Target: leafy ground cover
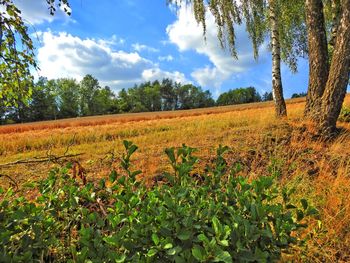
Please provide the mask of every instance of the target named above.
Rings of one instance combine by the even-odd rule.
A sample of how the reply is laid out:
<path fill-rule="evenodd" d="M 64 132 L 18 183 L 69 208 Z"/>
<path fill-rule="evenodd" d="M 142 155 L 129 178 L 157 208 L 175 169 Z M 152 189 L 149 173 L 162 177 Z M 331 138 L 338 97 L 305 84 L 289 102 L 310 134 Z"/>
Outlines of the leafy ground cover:
<path fill-rule="evenodd" d="M 46 262 L 50 261 L 75 262 L 249 262 L 268 262 L 279 260 L 284 252 L 288 252 L 291 246 L 303 246 L 302 239 L 297 235 L 299 230 L 306 227 L 303 218 L 318 214 L 317 210 L 309 206 L 305 198 L 294 204 L 291 200 L 292 189 L 282 188 L 276 184 L 278 173 L 274 173 L 270 176 L 263 176 L 250 182 L 245 178 L 237 176 L 241 163 L 229 167 L 224 157 L 229 148 L 220 146 L 217 150 L 217 155 L 201 174 L 193 174 L 193 167 L 200 160 L 193 155 L 195 149 L 183 145 L 180 149 L 169 148 L 165 150 L 173 170 L 171 173 L 164 172 L 156 185 L 149 187 L 135 177 L 141 172 L 132 170 L 130 159 L 138 147 L 128 141 L 124 141 L 125 153 L 121 159 L 122 174 L 112 171 L 108 179 L 102 179 L 99 183 L 86 182 L 82 174 L 81 183 L 69 173 L 72 167 L 70 163 L 66 168 L 52 170 L 47 178 L 31 185 L 32 190 L 39 190 L 37 197 L 32 200 L 21 197 L 13 199 L 13 192 L 1 190 L 0 215 L 0 262 Z"/>

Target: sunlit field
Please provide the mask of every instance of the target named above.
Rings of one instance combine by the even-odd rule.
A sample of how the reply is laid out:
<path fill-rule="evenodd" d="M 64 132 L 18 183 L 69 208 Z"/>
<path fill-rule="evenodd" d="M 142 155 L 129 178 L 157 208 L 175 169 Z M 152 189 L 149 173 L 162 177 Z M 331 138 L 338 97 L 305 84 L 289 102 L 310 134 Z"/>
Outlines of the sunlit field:
<path fill-rule="evenodd" d="M 140 178 L 144 178 L 150 186 L 156 177 L 169 166 L 163 150 L 167 147 L 180 147 L 183 143 L 197 149 L 196 155 L 203 160 L 209 160 L 215 156 L 215 150 L 220 144 L 229 146 L 232 150 L 227 156 L 230 163 L 240 163 L 243 168 L 240 174 L 253 179 L 277 171 L 281 174 L 279 178 L 281 184 L 296 188 L 295 197 L 305 196 L 320 212 L 320 218 L 309 221 L 309 227 L 303 234 L 308 240 L 304 247 L 292 250 L 292 255 L 284 255 L 284 260 L 290 260 L 320 262 L 350 262 L 350 202 L 350 124 L 338 123 L 342 133 L 333 141 L 325 143 L 314 133 L 312 125 L 301 121 L 304 107 L 304 99 L 296 99 L 287 101 L 288 119 L 280 121 L 275 120 L 273 104 L 269 102 L 244 105 L 171 112 L 128 114 L 82 118 L 4 126 L 0 127 L 0 174 L 5 176 L 0 177 L 0 185 L 5 186 L 11 185 L 28 196 L 36 193 L 26 191 L 25 184 L 45 177 L 50 169 L 73 160 L 78 161 L 87 172 L 87 179 L 91 181 L 106 177 L 113 168 L 118 169 L 118 160 L 121 155 L 123 140 L 130 140 L 140 147 L 132 161 L 136 168 L 142 171 Z M 350 106 L 350 96 L 346 96 L 345 105 Z M 13 183 L 7 176 L 13 178 Z"/>

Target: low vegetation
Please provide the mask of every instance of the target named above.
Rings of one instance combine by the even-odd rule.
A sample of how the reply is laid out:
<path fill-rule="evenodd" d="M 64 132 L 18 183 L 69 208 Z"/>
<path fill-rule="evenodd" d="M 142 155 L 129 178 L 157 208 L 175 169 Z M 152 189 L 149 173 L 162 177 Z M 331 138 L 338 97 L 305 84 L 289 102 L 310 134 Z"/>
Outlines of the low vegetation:
<path fill-rule="evenodd" d="M 340 114 L 339 119 L 341 121 L 346 122 L 350 122 L 350 108 L 348 107 L 343 107 Z"/>
<path fill-rule="evenodd" d="M 38 193 L 34 200 L 28 200 L 24 197 L 14 198 L 12 189 L 0 191 L 0 244 L 1 250 L 0 261 L 7 262 L 61 261 L 66 262 L 122 262 L 126 261 L 141 262 L 266 262 L 280 259 L 283 252 L 288 251 L 291 245 L 303 245 L 296 235 L 297 231 L 305 227 L 304 217 L 316 215 L 317 211 L 304 199 L 295 204 L 290 200 L 291 189 L 281 188 L 276 184 L 279 174 L 274 172 L 269 176 L 263 176 L 251 182 L 237 174 L 241 168 L 239 163 L 229 167 L 224 157 L 229 148 L 220 146 L 214 159 L 206 166 L 205 171 L 199 174 L 192 172 L 199 159 L 193 155 L 195 149 L 183 145 L 180 149 L 169 148 L 165 150 L 173 170 L 171 173 L 165 172 L 158 177 L 155 185 L 148 187 L 135 177 L 142 172 L 132 170 L 131 157 L 138 147 L 128 141 L 124 141 L 125 153 L 121 159 L 122 174 L 112 170 L 109 179 L 103 179 L 97 183 L 91 182 L 87 183 L 81 166 L 76 168 L 70 164 L 65 168 L 52 170 L 48 178 L 32 184 L 33 191 L 38 189 Z M 83 181 L 78 182 L 77 174 Z M 73 168 L 73 175 L 68 173 Z"/>

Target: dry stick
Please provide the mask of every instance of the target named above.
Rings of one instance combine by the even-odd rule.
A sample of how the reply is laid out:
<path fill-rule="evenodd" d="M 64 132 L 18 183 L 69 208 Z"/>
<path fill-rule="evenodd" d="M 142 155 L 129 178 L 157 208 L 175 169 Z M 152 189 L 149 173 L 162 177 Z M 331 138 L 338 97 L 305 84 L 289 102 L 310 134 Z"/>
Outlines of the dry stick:
<path fill-rule="evenodd" d="M 0 174 L 0 178 L 3 177 L 5 177 L 9 179 L 16 188 L 15 192 L 16 191 L 19 189 L 17 182 L 13 179 L 13 178 L 8 175 L 2 174 Z"/>
<path fill-rule="evenodd" d="M 59 160 L 67 158 L 76 157 L 84 154 L 85 153 L 71 154 L 67 154 L 71 146 L 74 144 L 75 140 L 76 134 L 74 134 L 72 139 L 68 145 L 67 146 L 63 155 L 59 156 L 53 155 L 51 152 L 52 148 L 52 144 L 50 144 L 50 146 L 48 150 L 47 151 L 46 156 L 39 157 L 35 157 L 16 161 L 3 164 L 0 164 L 0 167 L 2 167 L 20 164 L 28 164 L 37 163 L 50 162 L 57 163 Z"/>
<path fill-rule="evenodd" d="M 107 213 L 104 208 L 103 205 L 103 204 L 100 198 L 96 198 L 98 199 L 96 201 L 99 206 L 100 209 L 102 213 L 105 217 L 107 217 Z"/>
<path fill-rule="evenodd" d="M 86 153 L 77 153 L 79 154 L 74 154 L 58 156 L 51 155 L 48 157 L 35 157 L 31 159 L 27 159 L 19 160 L 16 161 L 3 164 L 0 164 L 0 167 L 2 167 L 20 164 L 30 164 L 35 163 L 52 162 L 56 162 L 61 159 L 74 157 L 79 156 L 84 154 Z"/>

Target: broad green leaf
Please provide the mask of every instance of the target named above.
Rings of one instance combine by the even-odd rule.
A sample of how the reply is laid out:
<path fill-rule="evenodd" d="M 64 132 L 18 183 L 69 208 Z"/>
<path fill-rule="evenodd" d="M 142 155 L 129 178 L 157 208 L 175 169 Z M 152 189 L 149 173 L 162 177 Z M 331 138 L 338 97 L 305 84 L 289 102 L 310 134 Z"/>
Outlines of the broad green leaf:
<path fill-rule="evenodd" d="M 299 221 L 303 219 L 304 218 L 304 214 L 302 210 L 298 209 L 297 212 L 297 220 Z"/>
<path fill-rule="evenodd" d="M 126 256 L 127 255 L 122 255 L 114 260 L 116 261 L 114 262 L 118 263 L 122 263 L 125 262 Z"/>
<path fill-rule="evenodd" d="M 180 230 L 180 231 L 177 235 L 177 236 L 180 240 L 184 241 L 189 239 L 191 235 L 191 232 L 188 230 Z"/>
<path fill-rule="evenodd" d="M 167 250 L 166 254 L 167 252 L 167 255 L 171 255 L 172 256 L 176 254 L 176 249 L 174 248 L 170 248 L 172 249 Z"/>
<path fill-rule="evenodd" d="M 158 234 L 153 233 L 151 237 L 153 241 L 156 246 L 159 244 L 159 239 L 157 235 Z"/>
<path fill-rule="evenodd" d="M 308 203 L 306 199 L 301 199 L 300 201 L 302 205 L 304 210 L 306 210 L 308 207 Z"/>
<path fill-rule="evenodd" d="M 195 245 L 192 249 L 192 255 L 199 261 L 204 261 L 206 257 L 206 253 L 203 247 L 199 246 L 200 245 Z"/>
<path fill-rule="evenodd" d="M 212 219 L 212 222 L 214 230 L 216 235 L 220 236 L 222 231 L 221 232 L 222 228 L 222 227 L 219 220 L 215 215 Z"/>
<path fill-rule="evenodd" d="M 220 262 L 231 263 L 233 262 L 232 259 L 231 255 L 226 251 L 218 250 L 216 251 L 215 252 L 215 257 L 213 261 L 216 262 Z"/>
<path fill-rule="evenodd" d="M 172 164 L 173 162 L 173 165 L 176 161 L 174 152 L 174 148 L 173 147 L 171 148 L 167 148 L 165 151 L 165 152 L 170 160 Z"/>
<path fill-rule="evenodd" d="M 308 207 L 310 208 L 307 210 L 307 216 L 312 216 L 320 214 L 319 213 L 319 211 L 315 208 L 311 207 L 313 208 Z"/>
<path fill-rule="evenodd" d="M 148 257 L 152 257 L 158 253 L 157 249 L 150 249 L 147 253 L 147 255 Z"/>
<path fill-rule="evenodd" d="M 163 245 L 165 246 L 162 248 L 167 249 L 173 248 L 173 244 L 169 243 L 165 244 L 167 245 Z"/>

